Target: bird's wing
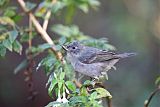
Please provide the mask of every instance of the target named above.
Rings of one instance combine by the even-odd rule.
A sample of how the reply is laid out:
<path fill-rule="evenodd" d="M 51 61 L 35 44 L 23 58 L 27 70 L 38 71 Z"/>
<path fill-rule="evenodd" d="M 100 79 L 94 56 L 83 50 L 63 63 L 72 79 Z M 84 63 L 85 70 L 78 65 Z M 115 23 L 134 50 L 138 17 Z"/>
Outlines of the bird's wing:
<path fill-rule="evenodd" d="M 115 54 L 116 53 L 105 51 L 106 50 L 102 50 L 97 52 L 83 53 L 85 55 L 80 55 L 84 57 L 79 57 L 79 60 L 83 63 L 90 64 L 91 63 L 102 62 L 114 59 L 119 59 L 120 57 Z"/>

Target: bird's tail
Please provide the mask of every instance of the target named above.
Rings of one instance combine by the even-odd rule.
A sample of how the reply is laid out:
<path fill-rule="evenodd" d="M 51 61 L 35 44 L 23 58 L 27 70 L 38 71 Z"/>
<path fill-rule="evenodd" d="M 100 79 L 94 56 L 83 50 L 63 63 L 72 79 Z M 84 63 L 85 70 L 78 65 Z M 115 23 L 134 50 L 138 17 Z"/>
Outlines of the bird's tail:
<path fill-rule="evenodd" d="M 122 54 L 115 55 L 120 58 L 125 58 L 137 55 L 136 53 L 124 53 Z"/>

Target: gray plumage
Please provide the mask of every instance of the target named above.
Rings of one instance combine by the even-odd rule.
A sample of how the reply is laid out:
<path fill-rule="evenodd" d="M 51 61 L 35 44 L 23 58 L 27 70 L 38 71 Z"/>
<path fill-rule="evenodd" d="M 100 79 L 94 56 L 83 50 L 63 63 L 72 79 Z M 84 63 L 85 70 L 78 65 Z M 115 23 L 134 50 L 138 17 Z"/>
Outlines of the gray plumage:
<path fill-rule="evenodd" d="M 73 66 L 74 70 L 80 73 L 88 76 L 93 78 L 97 78 L 105 76 L 107 76 L 107 71 L 111 69 L 112 68 L 117 69 L 113 66 L 119 61 L 119 59 L 128 57 L 136 55 L 135 53 L 130 53 L 116 54 L 112 52 L 107 52 L 109 51 L 99 49 L 97 48 L 85 46 L 81 44 L 77 41 L 75 41 L 64 47 L 67 52 L 67 59 L 71 64 Z"/>

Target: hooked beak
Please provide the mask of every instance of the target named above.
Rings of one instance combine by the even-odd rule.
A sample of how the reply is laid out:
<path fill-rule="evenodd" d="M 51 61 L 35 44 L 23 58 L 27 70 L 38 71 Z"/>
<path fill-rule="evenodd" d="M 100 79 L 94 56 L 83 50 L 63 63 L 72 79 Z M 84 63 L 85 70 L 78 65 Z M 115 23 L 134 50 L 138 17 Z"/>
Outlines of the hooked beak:
<path fill-rule="evenodd" d="M 64 50 L 67 51 L 68 51 L 67 47 L 63 45 L 61 45 Z"/>

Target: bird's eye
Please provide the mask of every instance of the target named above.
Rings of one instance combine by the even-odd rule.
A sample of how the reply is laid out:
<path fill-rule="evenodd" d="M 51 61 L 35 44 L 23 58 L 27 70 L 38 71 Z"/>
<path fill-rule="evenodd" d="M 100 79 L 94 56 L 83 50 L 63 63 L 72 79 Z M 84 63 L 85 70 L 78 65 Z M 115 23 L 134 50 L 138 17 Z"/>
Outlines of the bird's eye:
<path fill-rule="evenodd" d="M 76 49 L 76 47 L 72 47 L 72 49 Z"/>

